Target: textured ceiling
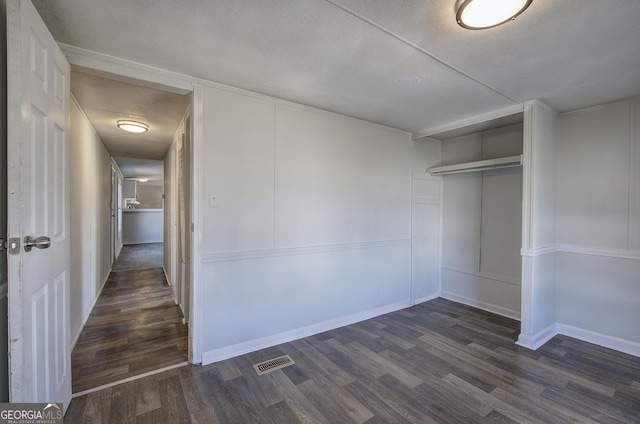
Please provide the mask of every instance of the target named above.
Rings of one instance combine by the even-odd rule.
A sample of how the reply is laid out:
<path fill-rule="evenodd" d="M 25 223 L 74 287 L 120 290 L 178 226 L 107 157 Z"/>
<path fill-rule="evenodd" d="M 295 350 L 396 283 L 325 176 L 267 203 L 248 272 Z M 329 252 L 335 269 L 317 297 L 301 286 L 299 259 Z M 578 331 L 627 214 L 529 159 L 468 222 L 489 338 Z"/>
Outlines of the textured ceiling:
<path fill-rule="evenodd" d="M 536 97 L 563 112 L 640 95 L 640 0 L 534 0 L 530 8 L 514 21 L 490 30 L 471 31 L 460 28 L 454 21 L 454 0 L 215 0 L 193 0 L 185 3 L 172 0 L 33 0 L 58 42 L 196 77 L 238 87 L 410 131 L 419 132 L 487 112 L 512 106 Z"/>
<path fill-rule="evenodd" d="M 109 152 L 113 155 L 162 160 L 189 105 L 190 97 L 108 79 L 81 72 L 71 71 L 71 91 L 82 108 Z M 116 121 L 121 119 L 141 121 L 149 125 L 149 130 L 144 133 L 129 133 L 116 127 Z"/>
<path fill-rule="evenodd" d="M 137 177 L 150 178 L 146 185 L 162 185 L 164 180 L 163 176 L 164 166 L 163 160 L 178 127 L 189 105 L 189 96 L 171 93 L 155 89 L 112 80 L 78 71 L 71 71 L 71 91 L 114 159 L 125 177 Z M 135 134 L 118 129 L 115 121 L 125 119 L 141 121 L 149 125 L 149 131 L 145 133 Z"/>

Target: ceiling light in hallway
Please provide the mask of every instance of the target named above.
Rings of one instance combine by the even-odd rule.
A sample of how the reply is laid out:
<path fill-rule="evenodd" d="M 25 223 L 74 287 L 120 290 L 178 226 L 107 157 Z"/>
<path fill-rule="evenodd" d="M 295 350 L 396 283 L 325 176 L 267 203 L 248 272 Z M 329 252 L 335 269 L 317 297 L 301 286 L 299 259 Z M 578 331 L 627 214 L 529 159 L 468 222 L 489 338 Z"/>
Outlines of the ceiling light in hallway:
<path fill-rule="evenodd" d="M 148 131 L 150 125 L 140 122 L 136 121 L 124 120 L 118 120 L 117 125 L 119 128 L 129 132 L 140 133 Z"/>

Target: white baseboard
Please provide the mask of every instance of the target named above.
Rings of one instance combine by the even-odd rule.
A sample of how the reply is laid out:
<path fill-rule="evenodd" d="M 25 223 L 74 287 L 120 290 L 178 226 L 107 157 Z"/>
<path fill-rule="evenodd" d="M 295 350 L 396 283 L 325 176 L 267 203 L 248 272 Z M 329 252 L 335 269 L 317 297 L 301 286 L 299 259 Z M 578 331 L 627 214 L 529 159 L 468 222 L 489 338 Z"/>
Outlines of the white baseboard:
<path fill-rule="evenodd" d="M 317 334 L 337 328 L 349 325 L 375 317 L 396 311 L 411 306 L 409 301 L 403 301 L 382 307 L 327 321 L 301 328 L 258 339 L 240 343 L 222 348 L 208 351 L 202 354 L 202 365 L 206 365 L 255 351 Z"/>
<path fill-rule="evenodd" d="M 106 284 L 111 273 L 111 269 L 110 269 L 103 281 L 97 293 L 96 297 L 92 300 L 91 305 L 88 309 L 87 313 L 86 313 L 80 326 L 71 343 L 70 348 L 70 352 L 73 350 L 92 311 L 103 289 Z"/>
<path fill-rule="evenodd" d="M 542 346 L 558 334 L 559 334 L 558 327 L 556 323 L 551 324 L 551 325 L 535 334 L 530 337 L 522 333 L 520 334 L 516 343 L 518 345 L 532 350 L 536 350 Z"/>
<path fill-rule="evenodd" d="M 415 305 L 426 302 L 431 300 L 436 299 L 440 297 L 440 294 L 436 293 L 425 297 L 418 298 L 413 300 L 413 305 Z"/>
<path fill-rule="evenodd" d="M 474 299 L 469 298 L 462 296 L 449 292 L 443 291 L 440 296 L 445 299 L 475 307 L 483 310 L 520 321 L 521 315 L 519 311 L 517 311 Z"/>
<path fill-rule="evenodd" d="M 635 356 L 640 358 L 640 343 L 622 339 L 615 337 L 568 325 L 562 324 L 557 324 L 560 334 L 575 338 L 587 342 L 598 345 Z"/>
<path fill-rule="evenodd" d="M 202 354 L 202 366 L 262 349 L 310 336 L 399 310 L 411 306 L 409 302 L 404 301 L 371 310 L 293 330 L 263 338 L 245 342 L 215 350 L 207 351 Z M 518 338 L 517 345 L 533 350 L 537 350 L 558 334 L 564 335 L 635 356 L 640 357 L 640 343 L 630 341 L 563 324 L 554 323 L 530 337 L 522 334 Z M 520 314 L 515 311 L 449 293 L 444 293 L 440 296 L 436 295 L 415 299 L 414 304 L 422 303 L 440 297 L 472 306 L 514 319 L 520 320 Z"/>
<path fill-rule="evenodd" d="M 520 335 L 516 344 L 535 351 L 554 337 L 559 334 L 574 338 L 579 340 L 601 346 L 638 357 L 640 357 L 640 343 L 622 339 L 565 324 L 554 323 L 548 327 L 531 337 L 521 334 Z"/>
<path fill-rule="evenodd" d="M 170 279 L 166 269 L 163 263 L 162 269 L 165 276 L 165 280 L 166 280 L 168 285 L 172 287 L 173 287 L 172 281 Z"/>

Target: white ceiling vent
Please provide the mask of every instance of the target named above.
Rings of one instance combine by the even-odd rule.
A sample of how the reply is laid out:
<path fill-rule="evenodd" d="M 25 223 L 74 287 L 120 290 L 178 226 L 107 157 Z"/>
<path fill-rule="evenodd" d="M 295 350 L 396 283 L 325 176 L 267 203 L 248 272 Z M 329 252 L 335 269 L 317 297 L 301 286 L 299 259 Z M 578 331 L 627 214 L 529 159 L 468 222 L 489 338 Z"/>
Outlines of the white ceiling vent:
<path fill-rule="evenodd" d="M 268 360 L 261 363 L 255 364 L 253 366 L 259 376 L 263 375 L 276 370 L 295 364 L 292 358 L 288 354 L 280 357 Z"/>

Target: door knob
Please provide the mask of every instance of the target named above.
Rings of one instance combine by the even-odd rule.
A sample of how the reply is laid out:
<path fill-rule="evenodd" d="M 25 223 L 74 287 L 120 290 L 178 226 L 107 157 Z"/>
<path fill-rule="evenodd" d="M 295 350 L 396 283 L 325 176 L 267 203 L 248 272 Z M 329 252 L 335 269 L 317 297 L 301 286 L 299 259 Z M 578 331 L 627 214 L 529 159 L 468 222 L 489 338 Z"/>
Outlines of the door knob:
<path fill-rule="evenodd" d="M 24 249 L 26 252 L 30 252 L 34 246 L 38 249 L 45 249 L 51 246 L 51 239 L 46 236 L 41 236 L 34 239 L 30 236 L 26 236 L 24 239 Z"/>

